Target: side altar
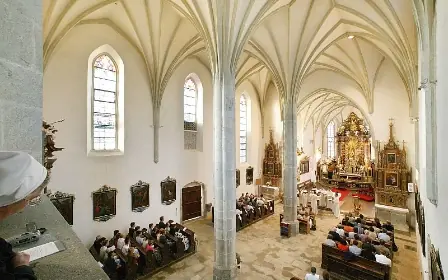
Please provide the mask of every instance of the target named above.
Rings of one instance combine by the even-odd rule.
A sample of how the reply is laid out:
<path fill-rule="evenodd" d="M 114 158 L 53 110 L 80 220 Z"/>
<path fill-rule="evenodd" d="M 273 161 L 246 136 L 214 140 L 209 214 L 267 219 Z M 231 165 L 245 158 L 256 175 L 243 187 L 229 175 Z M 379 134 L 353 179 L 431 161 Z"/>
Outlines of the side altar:
<path fill-rule="evenodd" d="M 263 163 L 263 185 L 267 185 L 271 187 L 281 187 L 282 179 L 282 162 L 280 149 L 279 144 L 274 142 L 273 134 L 273 130 L 271 128 L 270 133 L 270 139 L 269 143 L 265 147 L 265 151 Z"/>
<path fill-rule="evenodd" d="M 389 220 L 395 225 L 395 229 L 405 231 L 409 231 L 409 227 L 407 223 L 407 216 L 409 212 L 407 205 L 408 192 L 407 185 L 410 180 L 411 173 L 407 164 L 407 156 L 404 144 L 404 141 L 401 149 L 393 136 L 393 125 L 392 120 L 389 125 L 389 140 L 382 148 L 379 142 L 377 143 L 378 159 L 375 175 L 376 186 L 375 191 L 375 209 L 376 217 L 382 220 Z"/>

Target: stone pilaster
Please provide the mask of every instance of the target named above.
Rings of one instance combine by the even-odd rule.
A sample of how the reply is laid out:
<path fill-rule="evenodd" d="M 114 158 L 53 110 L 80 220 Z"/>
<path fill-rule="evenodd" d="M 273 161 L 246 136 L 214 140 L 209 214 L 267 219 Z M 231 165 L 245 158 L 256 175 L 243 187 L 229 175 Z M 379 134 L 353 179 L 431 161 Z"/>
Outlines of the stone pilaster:
<path fill-rule="evenodd" d="M 296 152 L 297 146 L 297 119 L 295 98 L 291 97 L 285 99 L 283 114 L 284 114 L 283 121 L 283 137 L 284 141 L 283 150 L 283 177 L 284 199 L 284 217 L 285 221 L 291 224 L 292 235 L 296 235 L 298 233 L 297 210 L 297 156 Z"/>
<path fill-rule="evenodd" d="M 236 184 L 235 171 L 236 167 L 235 118 L 235 75 L 230 71 L 230 67 L 223 63 L 214 75 L 214 149 L 214 191 L 215 195 L 214 216 L 215 254 L 214 273 L 213 279 L 219 280 L 232 279 L 236 278 L 236 259 L 235 248 L 236 226 Z"/>
<path fill-rule="evenodd" d="M 29 153 L 38 160 L 42 160 L 42 107 L 43 73 L 42 53 L 43 49 L 42 36 L 42 1 L 38 0 L 18 1 L 0 1 L 0 58 L 0 150 L 21 150 Z"/>

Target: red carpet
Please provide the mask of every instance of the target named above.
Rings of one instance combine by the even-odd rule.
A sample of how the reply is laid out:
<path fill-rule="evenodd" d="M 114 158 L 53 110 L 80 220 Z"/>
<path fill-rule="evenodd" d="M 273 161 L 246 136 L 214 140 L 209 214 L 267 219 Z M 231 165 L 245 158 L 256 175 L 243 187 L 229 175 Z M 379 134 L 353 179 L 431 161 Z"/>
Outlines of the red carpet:
<path fill-rule="evenodd" d="M 360 200 L 365 200 L 363 201 L 371 202 L 375 200 L 375 197 L 363 194 L 359 194 L 358 196 Z"/>
<path fill-rule="evenodd" d="M 338 199 L 341 201 L 343 201 L 345 198 L 350 192 L 350 190 L 344 189 L 332 188 L 332 192 L 337 192 L 341 194 L 341 197 Z"/>

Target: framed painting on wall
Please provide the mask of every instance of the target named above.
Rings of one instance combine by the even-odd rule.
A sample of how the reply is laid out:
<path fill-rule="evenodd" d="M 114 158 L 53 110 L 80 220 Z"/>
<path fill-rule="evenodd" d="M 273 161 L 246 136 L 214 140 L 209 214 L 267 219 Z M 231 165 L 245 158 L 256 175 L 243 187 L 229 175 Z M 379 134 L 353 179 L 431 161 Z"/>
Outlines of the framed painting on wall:
<path fill-rule="evenodd" d="M 398 173 L 394 172 L 385 172 L 385 185 L 391 187 L 397 187 L 398 185 Z"/>
<path fill-rule="evenodd" d="M 109 187 L 110 186 L 105 185 L 93 193 L 92 192 L 93 210 L 93 219 L 96 221 L 107 221 L 112 218 L 116 215 L 116 200 L 117 190 Z"/>
<path fill-rule="evenodd" d="M 137 184 L 132 185 L 130 189 L 131 191 L 131 203 L 132 211 L 135 212 L 142 212 L 148 208 L 149 206 L 149 183 L 143 182 L 141 180 L 136 183 Z"/>
<path fill-rule="evenodd" d="M 173 203 L 176 199 L 176 181 L 175 179 L 168 176 L 166 179 L 161 182 L 161 196 L 162 204 L 167 205 L 169 205 Z"/>
<path fill-rule="evenodd" d="M 69 225 L 73 225 L 73 209 L 75 197 L 71 194 L 64 193 L 57 191 L 55 194 L 49 193 L 48 196 L 53 204 L 60 213 L 64 218 Z"/>
<path fill-rule="evenodd" d="M 304 160 L 300 162 L 300 174 L 304 174 L 309 172 L 309 160 Z"/>
<path fill-rule="evenodd" d="M 240 186 L 240 170 L 238 169 L 236 169 L 236 187 Z"/>
<path fill-rule="evenodd" d="M 251 185 L 253 182 L 253 167 L 249 166 L 246 170 L 246 185 Z"/>
<path fill-rule="evenodd" d="M 430 260 L 431 280 L 445 280 L 444 275 L 440 258 L 439 250 L 436 250 L 433 244 L 431 244 L 430 249 Z"/>

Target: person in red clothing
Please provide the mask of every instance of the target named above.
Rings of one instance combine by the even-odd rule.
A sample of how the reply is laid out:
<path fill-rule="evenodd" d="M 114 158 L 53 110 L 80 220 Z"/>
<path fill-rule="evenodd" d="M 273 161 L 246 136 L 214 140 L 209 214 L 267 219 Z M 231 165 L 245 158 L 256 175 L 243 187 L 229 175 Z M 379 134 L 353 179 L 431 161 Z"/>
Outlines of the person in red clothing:
<path fill-rule="evenodd" d="M 338 249 L 344 252 L 349 251 L 349 247 L 347 243 L 343 238 L 337 245 Z"/>
<path fill-rule="evenodd" d="M 354 230 L 354 228 L 350 226 L 346 225 L 345 225 L 343 229 L 344 229 L 345 232 L 353 232 Z"/>
<path fill-rule="evenodd" d="M 151 239 L 150 241 L 146 243 L 145 251 L 147 252 L 150 251 L 154 251 L 154 247 L 153 242 Z"/>

